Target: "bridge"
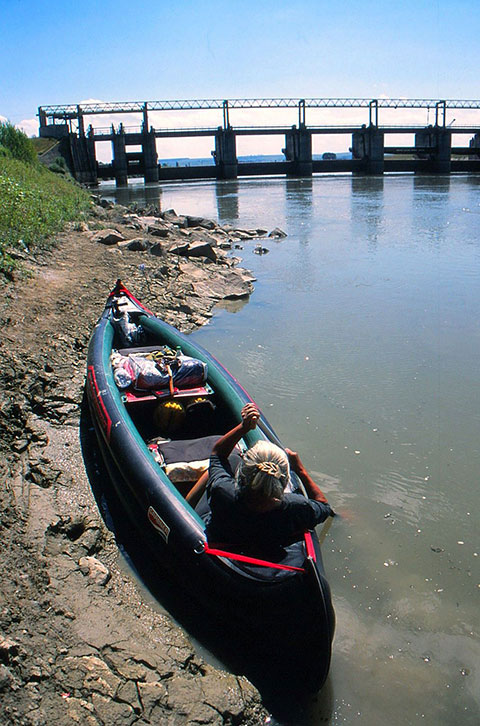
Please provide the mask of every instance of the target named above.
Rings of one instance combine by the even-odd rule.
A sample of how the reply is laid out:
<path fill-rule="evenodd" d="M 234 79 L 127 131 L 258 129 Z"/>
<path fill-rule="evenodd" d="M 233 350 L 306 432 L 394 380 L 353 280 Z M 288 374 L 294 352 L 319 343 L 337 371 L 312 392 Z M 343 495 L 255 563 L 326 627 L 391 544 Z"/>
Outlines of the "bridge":
<path fill-rule="evenodd" d="M 100 179 L 115 179 L 117 185 L 126 185 L 129 177 L 142 176 L 146 182 L 202 178 L 231 179 L 240 176 L 283 174 L 295 176 L 309 176 L 315 173 L 347 172 L 366 175 L 400 172 L 445 174 L 452 172 L 480 173 L 480 123 L 451 127 L 455 119 L 447 123 L 448 112 L 458 109 L 479 111 L 479 100 L 314 98 L 306 99 L 282 98 L 221 100 L 217 99 L 98 103 L 38 107 L 39 136 L 59 139 L 61 152 L 79 182 L 95 186 Z M 165 167 L 158 163 L 156 138 L 189 138 L 212 137 L 214 147 L 212 151 L 213 163 L 209 165 Z M 243 162 L 237 159 L 237 136 L 284 136 L 286 145 L 281 150 L 285 161 Z M 232 126 L 230 114 L 232 110 L 253 109 L 289 109 L 296 109 L 296 124 L 289 126 Z M 219 111 L 219 125 L 212 127 L 155 128 L 149 121 L 153 113 L 171 111 L 196 111 L 199 117 L 202 110 Z M 307 125 L 308 109 L 365 109 L 365 122 L 358 125 Z M 312 139 L 317 135 L 339 135 L 351 135 L 351 159 L 326 158 L 316 159 L 312 152 Z M 423 125 L 379 124 L 379 117 L 382 109 L 424 109 L 434 114 L 433 124 Z M 139 121 L 136 127 L 124 126 L 122 122 L 105 127 L 86 126 L 86 119 L 105 115 L 116 116 L 123 114 L 138 114 Z M 113 159 L 111 164 L 102 164 L 97 161 L 95 144 L 107 141 L 112 144 Z M 385 145 L 385 136 L 392 135 L 414 135 L 414 145 Z M 452 146 L 452 133 L 467 138 L 461 146 Z"/>

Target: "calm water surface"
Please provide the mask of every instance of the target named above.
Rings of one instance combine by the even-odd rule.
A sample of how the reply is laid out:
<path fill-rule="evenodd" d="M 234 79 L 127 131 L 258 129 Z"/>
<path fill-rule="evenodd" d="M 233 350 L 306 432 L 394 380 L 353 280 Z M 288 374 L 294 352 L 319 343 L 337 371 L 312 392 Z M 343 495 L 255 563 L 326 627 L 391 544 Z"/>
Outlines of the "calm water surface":
<path fill-rule="evenodd" d="M 289 236 L 280 242 L 268 241 L 269 255 L 253 255 L 254 241 L 239 253 L 258 278 L 252 299 L 235 312 L 219 309 L 209 325 L 194 334 L 198 341 L 214 353 L 248 389 L 284 441 L 299 451 L 339 514 L 326 536 L 323 552 L 338 619 L 330 678 L 307 720 L 309 724 L 476 724 L 480 724 L 480 646 L 479 642 L 480 542 L 478 521 L 480 452 L 480 177 L 445 178 L 400 176 L 367 179 L 338 176 L 300 180 L 268 179 L 129 188 L 117 197 L 120 202 L 146 197 L 180 213 L 198 214 L 243 227 L 283 228 Z"/>

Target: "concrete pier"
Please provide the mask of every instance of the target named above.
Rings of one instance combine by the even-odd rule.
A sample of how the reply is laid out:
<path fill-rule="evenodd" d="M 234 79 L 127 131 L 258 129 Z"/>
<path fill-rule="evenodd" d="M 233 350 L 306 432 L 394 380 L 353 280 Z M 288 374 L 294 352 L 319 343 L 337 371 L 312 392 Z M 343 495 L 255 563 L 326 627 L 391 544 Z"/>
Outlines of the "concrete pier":
<path fill-rule="evenodd" d="M 371 125 L 367 127 L 365 126 L 352 134 L 352 155 L 354 159 L 358 159 L 362 161 L 362 171 L 352 173 L 359 173 L 369 175 L 383 174 L 384 170 L 384 133 L 375 126 Z"/>
<path fill-rule="evenodd" d="M 128 182 L 128 166 L 126 150 L 125 135 L 122 124 L 116 132 L 112 125 L 112 148 L 113 156 L 112 165 L 116 186 L 126 186 Z"/>
<path fill-rule="evenodd" d="M 156 147 L 156 139 L 154 129 L 152 128 L 148 131 L 144 130 L 142 134 L 142 149 L 143 157 L 144 179 L 145 183 L 153 183 L 158 182 L 159 178 L 158 161 L 158 157 Z"/>
<path fill-rule="evenodd" d="M 287 161 L 291 163 L 291 168 L 290 175 L 302 177 L 307 176 L 311 176 L 313 171 L 312 142 L 312 136 L 310 131 L 304 127 L 300 128 L 294 126 L 285 134 L 285 148 L 282 150 Z"/>
<path fill-rule="evenodd" d="M 452 134 L 451 130 L 445 127 L 429 126 L 415 134 L 415 147 L 423 149 L 418 153 L 418 157 L 427 161 L 425 168 L 419 170 L 437 174 L 450 173 L 451 169 L 451 138 Z"/>
<path fill-rule="evenodd" d="M 236 137 L 234 131 L 230 129 L 222 129 L 220 126 L 215 136 L 215 150 L 213 154 L 217 171 L 217 179 L 236 179 L 238 172 L 238 162 L 236 152 Z"/>

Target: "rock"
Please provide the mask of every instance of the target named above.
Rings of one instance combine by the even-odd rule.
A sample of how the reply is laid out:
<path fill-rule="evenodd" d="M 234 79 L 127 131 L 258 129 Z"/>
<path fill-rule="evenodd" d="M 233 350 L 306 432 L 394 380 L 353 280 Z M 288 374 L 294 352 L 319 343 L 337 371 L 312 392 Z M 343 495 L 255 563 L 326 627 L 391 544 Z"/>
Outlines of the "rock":
<path fill-rule="evenodd" d="M 179 227 L 184 228 L 188 226 L 187 220 L 185 216 L 180 216 L 176 214 L 175 210 L 171 209 L 164 212 L 162 216 L 163 219 Z"/>
<path fill-rule="evenodd" d="M 268 237 L 271 238 L 283 238 L 287 237 L 287 235 L 284 231 L 277 227 L 272 230 L 272 231 L 268 233 Z"/>
<path fill-rule="evenodd" d="M 170 230 L 168 227 L 160 226 L 156 225 L 150 225 L 147 230 L 150 235 L 154 236 L 164 238 L 168 237 Z"/>
<path fill-rule="evenodd" d="M 130 680 L 125 683 L 121 684 L 118 689 L 116 694 L 117 700 L 131 705 L 135 713 L 140 713 L 142 708 L 138 698 L 138 694 L 137 687 L 135 681 Z"/>
<path fill-rule="evenodd" d="M 114 674 L 103 660 L 96 656 L 87 656 L 78 660 L 78 667 L 84 674 L 83 683 L 83 687 L 97 692 L 104 696 L 113 697 L 116 693 L 121 681 L 119 677 Z"/>
<path fill-rule="evenodd" d="M 146 683 L 138 682 L 138 689 L 141 702 L 143 706 L 145 717 L 148 719 L 152 719 L 153 712 L 156 706 L 160 705 L 164 706 L 167 700 L 168 694 L 166 687 L 160 681 L 154 681 Z M 159 716 L 163 716 L 162 712 Z"/>
<path fill-rule="evenodd" d="M 12 443 L 12 447 L 14 451 L 20 453 L 26 449 L 28 447 L 29 443 L 27 439 L 17 439 Z"/>
<path fill-rule="evenodd" d="M 252 237 L 248 232 L 243 230 L 235 229 L 230 234 L 237 239 L 244 240 L 248 240 L 252 238 Z"/>
<path fill-rule="evenodd" d="M 100 206 L 96 205 L 93 205 L 91 211 L 92 216 L 98 219 L 106 220 L 108 217 L 107 211 Z"/>
<path fill-rule="evenodd" d="M 189 246 L 188 242 L 184 242 L 186 243 L 181 243 L 175 244 L 168 249 L 168 252 L 172 254 L 176 254 L 182 256 L 186 256 L 188 251 Z"/>
<path fill-rule="evenodd" d="M 267 254 L 269 251 L 269 249 L 260 245 L 258 245 L 254 248 L 253 252 L 256 254 L 260 255 Z"/>
<path fill-rule="evenodd" d="M 115 205 L 113 201 L 105 199 L 106 198 L 99 198 L 98 202 L 97 203 L 102 207 L 105 209 L 113 209 Z"/>
<path fill-rule="evenodd" d="M 94 692 L 91 697 L 93 707 L 100 718 L 103 724 L 114 724 L 117 726 L 124 724 L 128 726 L 132 723 L 132 718 L 134 714 L 133 708 L 128 704 L 118 702 Z"/>
<path fill-rule="evenodd" d="M 213 220 L 209 220 L 201 217 L 186 215 L 185 218 L 187 222 L 187 227 L 200 227 L 211 230 L 216 228 L 217 226 Z"/>
<path fill-rule="evenodd" d="M 205 257 L 213 262 L 217 262 L 218 256 L 211 244 L 201 241 L 196 241 L 189 244 L 187 250 L 187 256 L 192 257 Z"/>
<path fill-rule="evenodd" d="M 11 658 L 15 657 L 18 653 L 18 643 L 12 639 L 6 638 L 0 638 L 0 659 L 5 663 L 10 663 Z"/>
<path fill-rule="evenodd" d="M 177 218 L 178 216 L 176 212 L 173 208 L 169 208 L 171 209 L 166 210 L 160 214 L 160 217 L 165 220 L 173 218 Z"/>
<path fill-rule="evenodd" d="M 153 275 L 155 279 L 161 279 L 169 275 L 170 269 L 167 265 L 162 265 L 162 266 L 158 268 L 159 269 L 155 271 Z"/>
<path fill-rule="evenodd" d="M 93 705 L 84 699 L 72 697 L 67 695 L 63 695 L 66 705 L 68 722 L 71 724 L 76 724 L 84 726 L 99 726 L 99 720 L 93 715 L 94 709 Z"/>
<path fill-rule="evenodd" d="M 149 249 L 150 254 L 151 254 L 155 256 L 164 256 L 166 251 L 164 246 L 163 245 L 159 243 L 154 243 Z"/>
<path fill-rule="evenodd" d="M 80 558 L 78 564 L 81 571 L 84 575 L 88 576 L 93 583 L 100 585 L 105 585 L 109 580 L 111 576 L 109 570 L 104 564 L 94 557 L 90 556 Z"/>
<path fill-rule="evenodd" d="M 227 268 L 223 273 L 220 281 L 215 283 L 215 287 L 218 295 L 227 300 L 237 299 L 247 297 L 252 293 L 253 289 L 252 280 L 254 279 L 246 270 L 244 275 L 240 274 L 238 269 Z"/>
<path fill-rule="evenodd" d="M 0 693 L 3 691 L 9 690 L 14 688 L 15 677 L 9 668 L 2 664 L 0 664 Z"/>
<path fill-rule="evenodd" d="M 147 231 L 150 226 L 155 226 L 158 222 L 158 218 L 154 216 L 149 216 L 131 215 L 131 220 L 135 225 L 144 230 Z"/>
<path fill-rule="evenodd" d="M 92 234 L 91 239 L 94 242 L 100 243 L 106 245 L 113 245 L 124 240 L 124 236 L 114 229 L 104 229 Z"/>
<path fill-rule="evenodd" d="M 122 245 L 122 248 L 126 249 L 130 251 L 145 251 L 149 249 L 153 244 L 147 239 L 143 238 L 135 238 Z"/>

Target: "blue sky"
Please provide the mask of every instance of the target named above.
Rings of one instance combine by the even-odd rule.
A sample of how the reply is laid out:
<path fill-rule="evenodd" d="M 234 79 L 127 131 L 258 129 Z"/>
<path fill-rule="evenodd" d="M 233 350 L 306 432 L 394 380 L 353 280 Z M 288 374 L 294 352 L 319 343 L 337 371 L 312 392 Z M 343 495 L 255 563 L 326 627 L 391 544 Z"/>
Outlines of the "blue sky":
<path fill-rule="evenodd" d="M 38 105 L 77 103 L 90 98 L 107 101 L 190 98 L 295 97 L 380 97 L 479 98 L 480 41 L 480 2 L 476 0 L 328 0 L 175 0 L 138 0 L 134 2 L 123 0 L 0 0 L 0 63 L 3 71 L 0 89 L 0 115 L 34 133 Z"/>

